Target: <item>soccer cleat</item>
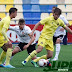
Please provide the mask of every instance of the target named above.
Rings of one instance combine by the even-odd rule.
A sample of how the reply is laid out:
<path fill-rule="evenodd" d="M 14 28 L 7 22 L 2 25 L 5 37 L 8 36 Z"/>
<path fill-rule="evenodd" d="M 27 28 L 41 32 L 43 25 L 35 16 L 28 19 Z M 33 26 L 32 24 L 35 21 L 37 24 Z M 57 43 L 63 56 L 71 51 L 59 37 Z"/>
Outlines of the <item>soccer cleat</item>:
<path fill-rule="evenodd" d="M 57 61 L 58 59 L 59 58 L 55 58 L 50 61 Z"/>
<path fill-rule="evenodd" d="M 3 67 L 8 68 L 15 68 L 15 67 L 9 64 L 10 65 L 6 65 Z"/>
<path fill-rule="evenodd" d="M 26 61 L 22 61 L 22 65 L 25 66 L 26 65 Z"/>
<path fill-rule="evenodd" d="M 49 61 L 47 64 L 48 67 L 51 67 L 51 63 Z"/>
<path fill-rule="evenodd" d="M 0 67 L 4 67 L 4 65 L 2 64 L 0 64 Z"/>
<path fill-rule="evenodd" d="M 31 62 L 35 67 L 39 67 L 36 62 L 32 61 Z"/>

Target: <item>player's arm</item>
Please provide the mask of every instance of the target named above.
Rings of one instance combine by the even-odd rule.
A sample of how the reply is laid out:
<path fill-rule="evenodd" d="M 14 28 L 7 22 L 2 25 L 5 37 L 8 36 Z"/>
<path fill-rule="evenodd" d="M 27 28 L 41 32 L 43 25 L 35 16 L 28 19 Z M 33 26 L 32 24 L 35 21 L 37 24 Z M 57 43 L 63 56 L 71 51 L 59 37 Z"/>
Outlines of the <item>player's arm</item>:
<path fill-rule="evenodd" d="M 9 40 L 6 33 L 9 27 L 10 23 L 10 21 L 9 20 L 5 20 L 4 23 L 2 30 L 2 33 L 5 39 L 5 40 L 9 41 Z"/>
<path fill-rule="evenodd" d="M 65 29 L 70 33 L 72 34 L 72 31 L 68 26 L 67 27 L 61 19 L 60 27 L 61 26 Z"/>
<path fill-rule="evenodd" d="M 34 35 L 30 35 L 31 31 L 32 32 L 30 28 L 28 26 L 26 29 L 26 33 L 28 34 L 31 39 L 29 43 L 22 48 L 27 49 L 29 46 L 30 45 L 34 42 L 35 38 L 35 36 Z"/>
<path fill-rule="evenodd" d="M 38 28 L 39 24 L 40 26 L 41 24 L 39 21 L 34 27 L 31 34 L 29 35 L 33 35 L 34 31 Z"/>
<path fill-rule="evenodd" d="M 32 36 L 34 32 L 38 27 L 40 25 L 44 25 L 49 19 L 49 17 L 46 18 L 37 23 L 34 27 L 31 34 Z"/>
<path fill-rule="evenodd" d="M 29 43 L 23 47 L 23 49 L 27 49 L 29 46 L 30 45 L 34 42 L 35 38 L 35 36 L 33 36 L 29 34 L 29 35 L 31 39 Z"/>
<path fill-rule="evenodd" d="M 29 33 L 29 35 L 31 39 L 29 43 L 28 42 L 28 46 L 32 44 L 34 42 L 35 38 L 35 36 L 34 35 L 30 35 Z"/>
<path fill-rule="evenodd" d="M 15 31 L 16 30 L 15 26 L 9 26 L 9 30 Z"/>
<path fill-rule="evenodd" d="M 68 27 L 66 27 L 68 26 L 64 27 L 68 32 L 72 34 L 72 30 Z"/>
<path fill-rule="evenodd" d="M 62 18 L 62 19 L 64 23 L 66 26 L 70 26 L 69 22 L 67 20 L 63 15 Z"/>
<path fill-rule="evenodd" d="M 70 26 L 69 22 L 67 20 L 64 16 L 61 16 L 61 18 L 66 26 Z M 64 31 L 64 28 L 61 28 L 60 31 Z"/>
<path fill-rule="evenodd" d="M 7 29 L 6 28 L 2 28 L 2 33 L 5 39 L 5 40 L 9 41 L 9 40 L 6 33 Z"/>

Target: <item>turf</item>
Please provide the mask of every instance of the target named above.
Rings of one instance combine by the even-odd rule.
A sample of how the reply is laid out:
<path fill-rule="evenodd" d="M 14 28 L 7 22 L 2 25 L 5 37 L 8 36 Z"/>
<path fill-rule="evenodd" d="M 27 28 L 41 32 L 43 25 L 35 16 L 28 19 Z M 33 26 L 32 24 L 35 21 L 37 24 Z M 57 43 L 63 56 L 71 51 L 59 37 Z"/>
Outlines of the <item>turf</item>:
<path fill-rule="evenodd" d="M 47 67 L 39 67 L 39 68 L 36 68 L 31 64 L 31 60 L 27 63 L 26 66 L 22 66 L 21 62 L 28 56 L 26 49 L 25 51 L 23 51 L 15 55 L 11 61 L 11 64 L 16 67 L 15 69 L 9 69 L 9 68 L 7 69 L 7 68 L 2 68 L 2 67 L 0 67 L 0 72 L 58 72 L 58 69 L 56 70 L 55 69 L 50 71 L 50 70 L 49 71 Z M 72 45 L 61 45 L 61 51 L 60 51 L 59 60 L 57 61 L 56 66 L 57 64 L 60 61 L 62 62 L 63 61 L 69 62 L 72 61 Z M 43 50 L 41 53 L 39 53 L 37 56 L 39 57 L 39 56 L 42 56 L 43 55 L 46 54 L 46 51 L 45 48 Z M 2 49 L 0 48 L 0 54 L 2 52 Z M 67 72 L 72 72 L 71 70 Z M 55 51 L 53 55 L 55 55 Z M 15 47 L 15 45 L 12 46 Z M 68 69 L 68 67 L 65 68 Z M 43 71 L 44 69 L 45 71 Z M 45 70 L 46 69 L 46 70 Z M 47 71 L 46 71 L 47 70 Z M 61 72 L 61 71 L 60 71 Z M 66 72 L 66 71 L 65 72 Z"/>

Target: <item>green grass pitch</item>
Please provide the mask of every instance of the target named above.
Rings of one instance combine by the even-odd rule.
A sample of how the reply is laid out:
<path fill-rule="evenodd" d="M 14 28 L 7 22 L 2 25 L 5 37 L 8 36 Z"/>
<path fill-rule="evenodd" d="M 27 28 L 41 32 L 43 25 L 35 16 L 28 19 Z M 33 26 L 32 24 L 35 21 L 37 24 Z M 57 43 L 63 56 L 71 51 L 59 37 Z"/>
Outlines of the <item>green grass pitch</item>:
<path fill-rule="evenodd" d="M 11 60 L 11 64 L 16 67 L 15 69 L 4 68 L 0 67 L 0 72 L 58 72 L 58 70 L 51 70 L 51 71 L 43 71 L 44 69 L 47 69 L 47 67 L 39 67 L 39 68 L 35 68 L 31 63 L 31 60 L 26 65 L 26 66 L 24 66 L 21 63 L 28 55 L 26 50 L 25 51 L 20 52 L 14 56 L 13 59 Z M 61 45 L 61 51 L 60 50 L 59 61 L 67 61 L 67 62 L 72 61 L 72 45 Z M 43 51 L 41 53 L 37 54 L 38 57 L 43 55 L 46 54 L 46 51 L 44 47 Z M 0 48 L 0 55 L 2 51 L 2 49 Z M 55 50 L 53 55 L 55 55 Z M 72 72 L 72 71 L 68 71 L 68 72 Z M 12 46 L 15 47 L 15 45 Z M 53 56 L 54 57 L 54 56 Z"/>

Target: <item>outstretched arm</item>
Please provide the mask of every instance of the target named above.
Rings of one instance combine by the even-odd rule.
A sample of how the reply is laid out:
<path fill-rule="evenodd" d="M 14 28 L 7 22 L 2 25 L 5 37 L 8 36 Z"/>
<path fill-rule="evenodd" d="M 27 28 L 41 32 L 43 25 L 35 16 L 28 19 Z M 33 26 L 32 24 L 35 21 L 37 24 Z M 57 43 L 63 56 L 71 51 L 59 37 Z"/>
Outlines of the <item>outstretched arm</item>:
<path fill-rule="evenodd" d="M 68 27 L 66 26 L 65 28 L 68 32 L 72 34 L 72 30 Z"/>
<path fill-rule="evenodd" d="M 41 24 L 39 21 L 34 27 L 30 35 L 33 35 L 34 31 L 38 28 L 39 24 L 40 26 Z"/>

